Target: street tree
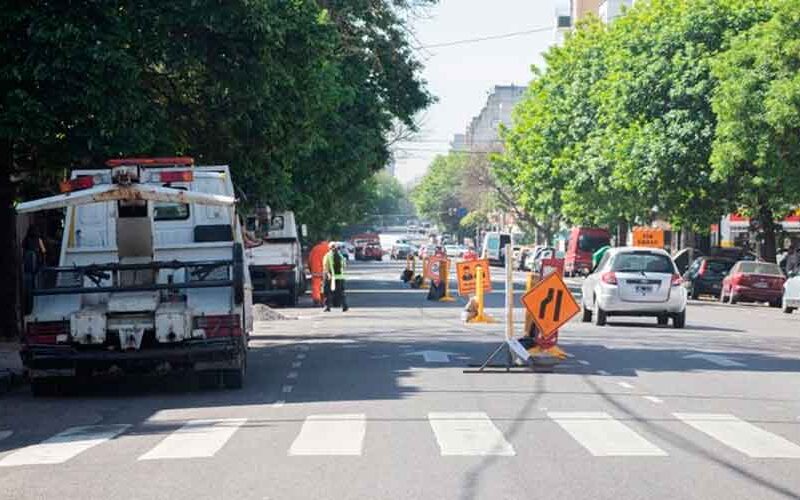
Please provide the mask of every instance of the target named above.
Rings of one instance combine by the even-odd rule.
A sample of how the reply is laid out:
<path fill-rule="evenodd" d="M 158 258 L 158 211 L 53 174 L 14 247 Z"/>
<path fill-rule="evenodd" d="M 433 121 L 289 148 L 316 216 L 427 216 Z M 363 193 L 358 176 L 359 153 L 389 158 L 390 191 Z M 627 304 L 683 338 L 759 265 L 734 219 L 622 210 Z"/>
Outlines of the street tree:
<path fill-rule="evenodd" d="M 712 162 L 714 178 L 732 187 L 731 199 L 737 211 L 753 218 L 763 235 L 762 258 L 775 262 L 777 221 L 800 206 L 800 0 L 779 0 L 772 19 L 736 36 L 728 51 L 717 56 L 713 65 L 713 74 L 720 81 L 711 102 L 718 121 L 713 146 Z"/>

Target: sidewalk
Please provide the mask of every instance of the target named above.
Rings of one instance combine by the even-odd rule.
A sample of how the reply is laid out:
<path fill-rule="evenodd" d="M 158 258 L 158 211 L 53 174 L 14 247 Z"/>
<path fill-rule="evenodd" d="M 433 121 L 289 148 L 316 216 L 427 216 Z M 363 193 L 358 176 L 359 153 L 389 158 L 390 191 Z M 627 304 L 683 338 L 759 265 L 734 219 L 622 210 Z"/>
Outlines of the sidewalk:
<path fill-rule="evenodd" d="M 10 391 L 16 385 L 23 381 L 24 370 L 19 355 L 19 343 L 15 341 L 0 340 L 0 394 Z"/>

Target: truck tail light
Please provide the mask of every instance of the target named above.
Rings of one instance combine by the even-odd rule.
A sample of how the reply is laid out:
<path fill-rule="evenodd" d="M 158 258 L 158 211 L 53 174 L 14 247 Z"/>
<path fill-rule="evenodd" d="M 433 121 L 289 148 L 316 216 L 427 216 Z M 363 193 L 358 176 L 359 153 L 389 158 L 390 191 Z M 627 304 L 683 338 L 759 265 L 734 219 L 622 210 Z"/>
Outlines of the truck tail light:
<path fill-rule="evenodd" d="M 61 193 L 65 193 L 90 188 L 94 186 L 94 178 L 91 176 L 79 176 L 74 179 L 62 181 L 59 185 Z"/>
<path fill-rule="evenodd" d="M 675 273 L 672 276 L 671 282 L 671 286 L 674 287 L 681 286 L 683 281 L 681 276 L 679 274 Z"/>
<path fill-rule="evenodd" d="M 610 285 L 617 285 L 618 281 L 615 273 L 613 272 L 605 272 L 601 277 L 602 282 L 603 282 Z"/>
<path fill-rule="evenodd" d="M 27 324 L 25 340 L 27 344 L 54 344 L 67 342 L 69 338 L 70 325 L 68 321 L 52 321 L 48 322 L 33 322 Z"/>
<path fill-rule="evenodd" d="M 163 183 L 182 182 L 193 182 L 193 172 L 190 170 L 183 170 L 181 171 L 161 171 L 159 174 L 160 181 Z"/>
<path fill-rule="evenodd" d="M 206 316 L 200 316 L 195 318 L 195 329 L 204 329 L 206 338 L 233 337 L 238 337 L 242 335 L 240 320 L 239 315 L 208 315 Z"/>

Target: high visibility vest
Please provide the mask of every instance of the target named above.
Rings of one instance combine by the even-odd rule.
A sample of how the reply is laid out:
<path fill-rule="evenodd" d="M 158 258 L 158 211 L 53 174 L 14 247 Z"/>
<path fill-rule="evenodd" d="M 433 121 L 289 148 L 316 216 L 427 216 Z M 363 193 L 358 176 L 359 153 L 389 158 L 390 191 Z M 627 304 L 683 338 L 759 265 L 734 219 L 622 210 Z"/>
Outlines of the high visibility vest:
<path fill-rule="evenodd" d="M 334 272 L 334 253 L 330 251 L 325 255 L 323 262 L 323 266 L 324 272 L 330 273 L 334 279 L 339 280 L 346 278 L 344 272 L 345 270 L 346 260 L 340 255 L 341 268 L 338 274 Z"/>

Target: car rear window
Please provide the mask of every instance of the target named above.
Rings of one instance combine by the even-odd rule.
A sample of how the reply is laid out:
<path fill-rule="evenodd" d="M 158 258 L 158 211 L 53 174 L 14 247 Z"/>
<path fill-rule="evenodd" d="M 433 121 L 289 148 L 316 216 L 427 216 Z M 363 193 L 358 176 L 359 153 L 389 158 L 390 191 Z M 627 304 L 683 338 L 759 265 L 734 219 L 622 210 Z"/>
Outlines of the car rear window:
<path fill-rule="evenodd" d="M 578 243 L 579 250 L 586 252 L 593 252 L 602 247 L 610 244 L 610 241 L 609 237 L 602 235 L 594 235 L 584 234 L 579 236 Z"/>
<path fill-rule="evenodd" d="M 781 276 L 782 274 L 780 267 L 776 264 L 759 262 L 740 262 L 739 272 L 749 274 L 760 274 Z"/>
<path fill-rule="evenodd" d="M 710 274 L 725 274 L 733 267 L 734 263 L 730 261 L 716 260 L 707 260 L 706 263 L 706 272 Z"/>
<path fill-rule="evenodd" d="M 643 272 L 664 273 L 671 274 L 675 272 L 674 264 L 670 258 L 666 256 L 647 252 L 637 252 L 633 253 L 623 253 L 616 256 L 612 264 L 612 271 L 619 272 L 632 272 L 639 273 Z"/>

